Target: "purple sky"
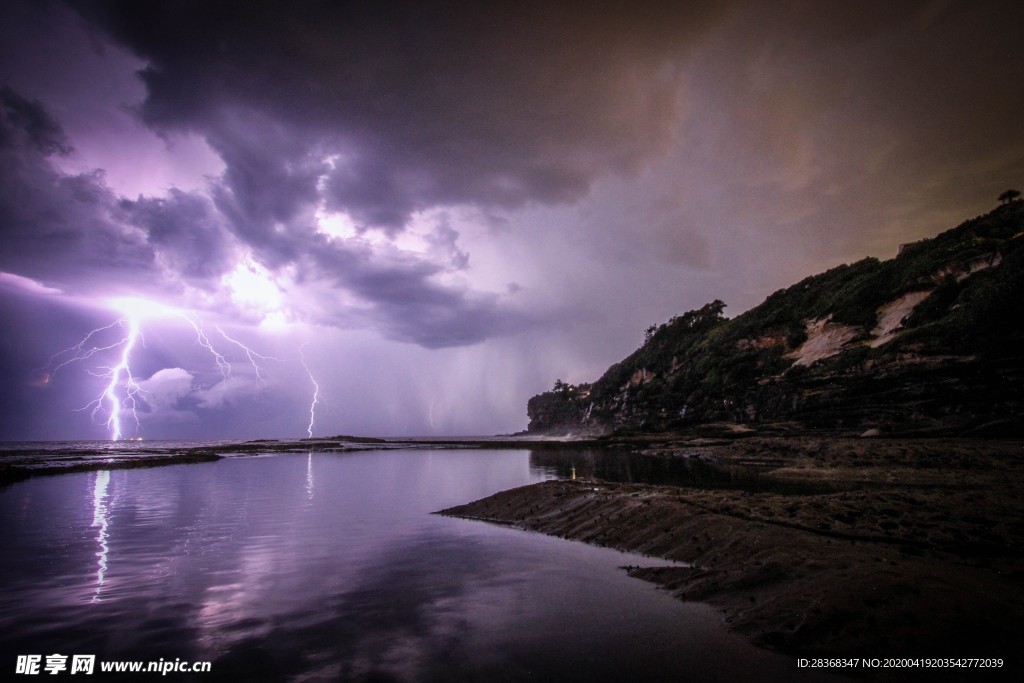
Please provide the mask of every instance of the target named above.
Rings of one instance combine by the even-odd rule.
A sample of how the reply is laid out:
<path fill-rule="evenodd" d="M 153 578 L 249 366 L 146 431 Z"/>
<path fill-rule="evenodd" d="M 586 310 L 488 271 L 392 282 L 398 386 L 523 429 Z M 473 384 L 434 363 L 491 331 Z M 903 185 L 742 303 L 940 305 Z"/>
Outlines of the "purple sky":
<path fill-rule="evenodd" d="M 121 359 L 127 322 L 94 335 L 81 350 L 109 347 L 57 368 L 86 334 L 128 315 L 143 333 L 130 356 L 140 422 L 126 422 L 125 433 L 150 438 L 305 437 L 315 380 L 319 388 L 314 434 L 488 434 L 524 429 L 526 399 L 560 380 L 588 382 L 640 345 L 645 327 L 720 297 L 734 316 L 799 278 L 865 256 L 891 257 L 900 243 L 935 234 L 993 207 L 997 194 L 1024 181 L 1023 23 L 1011 2 L 625 2 L 621 11 L 564 3 L 6 1 L 0 8 L 0 307 L 2 311 L 0 439 L 108 438 L 107 372 Z M 201 344 L 193 323 L 200 325 L 222 364 Z M 254 367 L 236 340 L 260 355 Z"/>

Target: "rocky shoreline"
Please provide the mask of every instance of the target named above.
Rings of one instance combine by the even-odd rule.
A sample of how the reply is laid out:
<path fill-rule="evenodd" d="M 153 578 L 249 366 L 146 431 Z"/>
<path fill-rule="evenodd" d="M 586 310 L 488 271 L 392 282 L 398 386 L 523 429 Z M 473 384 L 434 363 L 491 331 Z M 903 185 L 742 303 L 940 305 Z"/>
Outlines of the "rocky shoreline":
<path fill-rule="evenodd" d="M 1024 643 L 1019 625 L 1024 615 L 1024 443 L 1018 441 L 805 438 L 756 438 L 730 442 L 702 440 L 667 442 L 646 448 L 649 457 L 714 459 L 720 466 L 761 464 L 760 490 L 694 488 L 576 480 L 553 481 L 499 493 L 485 499 L 446 510 L 442 514 L 499 523 L 652 556 L 649 566 L 628 568 L 630 575 L 656 583 L 683 600 L 707 602 L 720 609 L 729 628 L 749 637 L 757 644 L 795 655 L 834 657 L 999 657 L 1012 660 Z M 656 557 L 685 562 L 690 566 L 659 566 Z M 786 482 L 822 486 L 790 489 Z M 778 491 L 763 483 L 779 482 Z"/>
<path fill-rule="evenodd" d="M 87 471 L 122 469 L 208 462 L 223 458 L 288 453 L 349 453 L 371 450 L 420 449 L 448 450 L 461 449 L 498 449 L 562 450 L 601 449 L 616 447 L 617 440 L 589 440 L 509 436 L 482 438 L 412 439 L 393 439 L 340 435 L 289 440 L 263 439 L 240 442 L 223 442 L 194 447 L 163 447 L 135 441 L 111 442 L 95 442 L 95 446 L 84 445 L 63 447 L 21 445 L 16 448 L 0 448 L 0 486 L 35 477 Z"/>

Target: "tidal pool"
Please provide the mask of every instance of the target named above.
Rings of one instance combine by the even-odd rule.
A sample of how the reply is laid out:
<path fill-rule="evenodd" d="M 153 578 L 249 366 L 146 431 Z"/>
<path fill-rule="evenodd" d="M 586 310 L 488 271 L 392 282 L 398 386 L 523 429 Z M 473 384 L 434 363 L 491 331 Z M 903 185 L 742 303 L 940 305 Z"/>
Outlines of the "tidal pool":
<path fill-rule="evenodd" d="M 312 453 L 230 458 L 211 463 L 68 474 L 23 480 L 0 489 L 0 512 L 6 528 L 0 539 L 0 649 L 5 667 L 13 672 L 18 655 L 95 654 L 98 660 L 173 660 L 212 661 L 210 674 L 168 674 L 167 680 L 216 680 L 246 676 L 249 680 L 502 681 L 663 681 L 812 680 L 813 673 L 797 669 L 795 659 L 762 650 L 725 631 L 718 614 L 707 606 L 681 603 L 650 585 L 626 576 L 621 566 L 661 561 L 483 523 L 436 516 L 430 512 L 558 475 L 550 466 L 535 464 L 527 450 L 394 450 L 343 454 Z"/>

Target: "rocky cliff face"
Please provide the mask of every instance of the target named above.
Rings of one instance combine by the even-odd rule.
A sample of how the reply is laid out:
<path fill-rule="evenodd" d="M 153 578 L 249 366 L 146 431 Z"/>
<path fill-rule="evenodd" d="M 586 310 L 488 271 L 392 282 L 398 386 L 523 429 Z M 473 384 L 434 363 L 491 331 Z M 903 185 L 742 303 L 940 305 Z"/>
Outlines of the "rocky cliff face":
<path fill-rule="evenodd" d="M 1024 427 L 1024 203 L 1017 200 L 928 240 L 904 246 L 896 258 L 882 262 L 871 258 L 830 270 L 772 294 L 764 303 L 731 320 L 723 316 L 724 303 L 716 301 L 650 329 L 644 345 L 591 384 L 576 386 L 557 383 L 556 390 L 535 396 L 528 402 L 529 432 L 594 434 L 623 430 L 684 430 L 712 423 L 728 423 L 754 429 L 817 429 L 922 433 L 1021 434 Z"/>

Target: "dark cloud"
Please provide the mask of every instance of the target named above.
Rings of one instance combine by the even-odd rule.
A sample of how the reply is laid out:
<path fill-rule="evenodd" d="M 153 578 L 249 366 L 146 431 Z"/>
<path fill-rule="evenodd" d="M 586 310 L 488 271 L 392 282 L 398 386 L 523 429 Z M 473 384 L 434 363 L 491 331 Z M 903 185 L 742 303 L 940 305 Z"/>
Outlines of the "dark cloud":
<path fill-rule="evenodd" d="M 394 237 L 417 211 L 453 204 L 510 209 L 528 202 L 559 203 L 583 198 L 598 177 L 633 171 L 663 151 L 678 127 L 681 60 L 717 17 L 709 3 L 660 3 L 612 10 L 585 3 L 527 2 L 496 6 L 473 2 L 304 3 L 299 9 L 274 2 L 216 3 L 74 2 L 68 3 L 104 34 L 142 59 L 146 97 L 138 109 L 141 120 L 158 132 L 200 132 L 227 165 L 222 176 L 210 186 L 214 204 L 236 237 L 273 271 L 297 263 L 303 281 L 327 281 L 362 302 L 357 312 L 321 301 L 323 316 L 341 325 L 360 318 L 392 338 L 432 348 L 468 344 L 526 329 L 541 318 L 510 306 L 508 297 L 441 281 L 442 274 L 467 268 L 470 254 L 458 247 L 458 232 L 442 221 L 428 238 L 430 254 L 393 256 L 316 235 L 316 209 L 347 212 L 362 230 L 375 227 Z M 133 204 L 133 220 L 150 232 L 150 241 L 187 275 L 213 275 L 217 252 L 187 256 L 188 241 L 204 242 L 179 196 Z"/>
<path fill-rule="evenodd" d="M 415 343 L 428 348 L 441 348 L 474 344 L 488 338 L 522 331 L 543 321 L 543 315 L 519 310 L 500 295 L 473 291 L 463 286 L 440 283 L 437 277 L 450 269 L 443 262 L 405 257 L 382 258 L 365 248 L 356 248 L 322 239 L 318 248 L 309 250 L 309 257 L 301 262 L 306 278 L 330 280 L 337 287 L 359 298 L 366 306 L 355 313 L 343 307 L 337 308 L 337 317 L 332 319 L 329 312 L 327 321 L 343 325 L 354 318 L 361 319 L 392 339 Z"/>
<path fill-rule="evenodd" d="M 435 348 L 470 344 L 530 327 L 536 319 L 512 308 L 497 295 L 478 293 L 466 287 L 437 282 L 438 275 L 465 268 L 469 256 L 457 247 L 458 232 L 442 219 L 426 237 L 430 252 L 414 255 L 393 249 L 380 252 L 361 242 L 335 241 L 316 233 L 309 207 L 315 197 L 317 177 L 326 170 L 321 162 L 308 159 L 282 164 L 288 157 L 287 143 L 264 136 L 265 146 L 249 139 L 244 157 L 233 156 L 223 179 L 211 182 L 211 196 L 172 189 L 164 196 L 121 200 L 104 184 L 102 173 L 63 175 L 49 162 L 52 155 L 66 153 L 70 146 L 59 125 L 38 102 L 29 102 L 6 87 L 0 93 L 3 108 L 0 120 L 0 227 L 4 241 L 0 269 L 53 284 L 75 293 L 169 293 L 184 284 L 216 291 L 224 274 L 232 270 L 239 260 L 239 238 L 267 266 L 299 265 L 299 281 L 327 283 L 309 314 L 312 321 L 343 326 L 371 326 L 390 338 Z M 343 294 L 358 299 L 356 313 L 334 300 Z M 240 156 L 244 145 L 236 144 L 229 151 Z M 301 312 L 301 301 L 292 303 Z"/>
<path fill-rule="evenodd" d="M 458 247 L 459 232 L 452 227 L 446 215 L 435 227 L 433 232 L 426 238 L 434 250 L 440 253 L 447 262 L 448 268 L 455 270 L 463 270 L 469 266 L 469 254 Z"/>
<path fill-rule="evenodd" d="M 217 277 L 234 267 L 234 252 L 224 220 L 210 199 L 204 195 L 171 189 L 164 198 L 139 197 L 136 201 L 124 200 L 121 205 L 129 220 L 147 233 L 149 242 L 158 252 L 162 264 L 193 284 L 200 284 L 205 280 Z"/>
<path fill-rule="evenodd" d="M 318 182 L 329 170 L 324 160 L 312 154 L 301 131 L 293 131 L 257 112 L 235 112 L 218 115 L 216 126 L 207 132 L 209 142 L 225 161 L 226 169 L 212 191 L 219 210 L 225 214 L 242 240 L 260 250 L 268 261 L 275 262 L 292 259 L 296 256 L 298 247 L 294 242 L 308 236 L 314 228 L 311 211 L 319 199 Z"/>
<path fill-rule="evenodd" d="M 75 285 L 90 290 L 98 273 L 105 273 L 110 279 L 137 275 L 149 269 L 153 261 L 153 254 L 142 233 L 125 223 L 117 199 L 104 183 L 101 172 L 75 175 L 61 174 L 50 165 L 49 156 L 69 151 L 69 145 L 60 127 L 39 103 L 27 101 L 8 87 L 0 90 L 0 239 L 4 245 L 0 255 L 0 268 L 44 281 Z"/>
<path fill-rule="evenodd" d="M 71 2 L 81 13 L 148 63 L 141 75 L 149 93 L 140 110 L 144 121 L 160 130 L 196 130 L 206 135 L 228 163 L 227 184 L 241 206 L 260 202 L 254 196 L 275 179 L 298 180 L 300 195 L 309 191 L 305 176 L 283 169 L 305 153 L 338 154 L 337 165 L 325 184 L 328 208 L 348 211 L 358 222 L 398 231 L 414 210 L 463 202 L 514 208 L 528 201 L 561 202 L 580 198 L 598 175 L 631 169 L 661 150 L 671 138 L 677 118 L 680 58 L 714 18 L 708 3 L 643 3 L 614 10 L 587 3 L 372 2 L 368 3 L 311 2 L 295 7 L 276 2 Z M 273 168 L 253 162 L 232 131 L 242 124 L 234 117 L 255 110 L 283 129 L 296 149 Z"/>
<path fill-rule="evenodd" d="M 1024 55 L 1018 48 L 1022 35 L 1019 25 L 1005 21 L 1006 2 L 810 3 L 751 3 L 712 39 L 696 60 L 688 87 L 701 93 L 705 107 L 695 113 L 691 128 L 702 135 L 689 143 L 686 153 L 704 155 L 706 176 L 716 187 L 740 198 L 754 221 L 771 227 L 776 236 L 799 229 L 804 245 L 848 258 L 913 238 L 920 238 L 987 207 L 1002 186 L 1017 183 L 1024 174 L 1024 147 L 1017 122 L 1024 111 L 1024 91 L 1006 85 L 1024 78 Z"/>
<path fill-rule="evenodd" d="M 2 127 L 0 127 L 0 148 L 11 149 L 22 147 L 32 148 L 44 156 L 55 154 L 65 155 L 71 153 L 71 146 L 62 128 L 38 102 L 31 102 L 20 96 L 12 89 L 5 85 L 0 87 L 0 107 L 2 107 Z"/>

